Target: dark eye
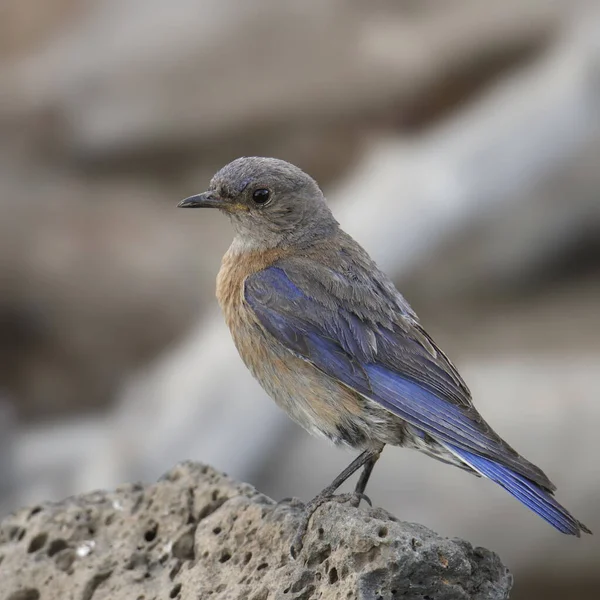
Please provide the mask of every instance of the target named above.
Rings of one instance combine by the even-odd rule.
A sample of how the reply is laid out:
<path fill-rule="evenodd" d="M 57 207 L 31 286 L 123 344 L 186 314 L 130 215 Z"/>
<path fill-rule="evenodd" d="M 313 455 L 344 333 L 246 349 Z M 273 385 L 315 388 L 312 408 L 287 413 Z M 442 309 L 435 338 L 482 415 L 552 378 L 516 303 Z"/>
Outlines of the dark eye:
<path fill-rule="evenodd" d="M 253 201 L 257 204 L 262 205 L 268 202 L 270 198 L 271 192 L 267 189 L 262 188 L 260 189 L 255 189 L 252 195 Z"/>

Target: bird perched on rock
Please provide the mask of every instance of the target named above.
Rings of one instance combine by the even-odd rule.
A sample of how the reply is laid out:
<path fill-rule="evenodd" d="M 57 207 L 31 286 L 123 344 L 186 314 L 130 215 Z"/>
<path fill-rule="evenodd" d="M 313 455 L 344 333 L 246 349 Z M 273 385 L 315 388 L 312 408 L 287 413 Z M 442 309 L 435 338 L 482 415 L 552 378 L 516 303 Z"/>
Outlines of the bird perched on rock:
<path fill-rule="evenodd" d="M 363 248 L 339 227 L 314 179 L 292 164 L 272 158 L 251 157 L 234 160 L 214 175 L 208 191 L 181 201 L 178 207 L 215 207 L 230 217 L 236 236 L 224 258 L 217 280 L 217 296 L 241 359 L 275 402 L 310 433 L 322 435 L 335 443 L 363 451 L 326 489 L 310 502 L 290 550 L 297 556 L 310 518 L 317 507 L 331 498 L 342 483 L 359 469 L 363 470 L 350 500 L 358 506 L 372 470 L 386 444 L 417 449 L 437 459 L 493 480 L 562 533 L 576 535 L 590 531 L 553 498 L 555 487 L 540 469 L 522 457 L 497 435 L 475 409 L 468 388 L 454 366 L 421 325 L 415 312 Z"/>

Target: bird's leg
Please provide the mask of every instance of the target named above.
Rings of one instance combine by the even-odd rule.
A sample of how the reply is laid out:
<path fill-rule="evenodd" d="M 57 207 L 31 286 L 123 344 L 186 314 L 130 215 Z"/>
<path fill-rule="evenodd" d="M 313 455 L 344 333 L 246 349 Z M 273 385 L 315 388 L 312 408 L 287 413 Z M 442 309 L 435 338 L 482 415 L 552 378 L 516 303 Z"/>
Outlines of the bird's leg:
<path fill-rule="evenodd" d="M 359 506 L 361 500 L 364 499 L 371 507 L 372 504 L 369 498 L 364 494 L 373 469 L 383 450 L 383 444 L 377 453 L 373 454 L 369 461 L 364 464 L 363 470 L 355 487 L 353 497 L 350 501 L 351 505 L 355 507 Z"/>
<path fill-rule="evenodd" d="M 293 558 L 297 558 L 302 549 L 304 536 L 306 533 L 310 519 L 314 513 L 320 506 L 328 501 L 333 497 L 336 490 L 361 467 L 365 466 L 365 471 L 361 476 L 357 485 L 356 489 L 361 496 L 367 483 L 374 465 L 382 450 L 383 446 L 377 449 L 368 449 L 363 452 L 335 478 L 333 482 L 325 488 L 314 498 L 305 507 L 304 513 L 293 540 L 290 552 Z"/>

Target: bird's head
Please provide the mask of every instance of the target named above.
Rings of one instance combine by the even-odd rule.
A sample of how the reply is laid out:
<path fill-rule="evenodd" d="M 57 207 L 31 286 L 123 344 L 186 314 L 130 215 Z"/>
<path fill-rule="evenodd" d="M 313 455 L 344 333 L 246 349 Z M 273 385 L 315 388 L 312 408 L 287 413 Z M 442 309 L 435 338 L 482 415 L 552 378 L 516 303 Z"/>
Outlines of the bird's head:
<path fill-rule="evenodd" d="M 267 248 L 293 244 L 304 244 L 319 236 L 329 235 L 338 225 L 326 204 L 323 194 L 314 179 L 295 166 L 282 160 L 259 157 L 243 157 L 235 160 L 225 166 L 214 175 L 206 192 L 186 198 L 177 205 L 183 208 L 217 208 L 230 216 L 239 241 L 248 247 Z"/>

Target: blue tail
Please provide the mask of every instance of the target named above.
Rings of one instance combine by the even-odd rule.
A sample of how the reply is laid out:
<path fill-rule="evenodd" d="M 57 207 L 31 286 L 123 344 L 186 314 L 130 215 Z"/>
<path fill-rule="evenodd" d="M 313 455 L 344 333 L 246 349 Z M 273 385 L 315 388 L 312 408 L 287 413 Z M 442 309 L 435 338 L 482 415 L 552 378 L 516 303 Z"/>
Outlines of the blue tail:
<path fill-rule="evenodd" d="M 528 479 L 516 473 L 507 467 L 492 460 L 477 455 L 452 445 L 446 444 L 449 450 L 482 475 L 497 483 L 521 502 L 561 532 L 565 534 L 580 536 L 581 531 L 591 534 L 591 531 L 576 519 L 552 497 L 550 493 Z"/>

